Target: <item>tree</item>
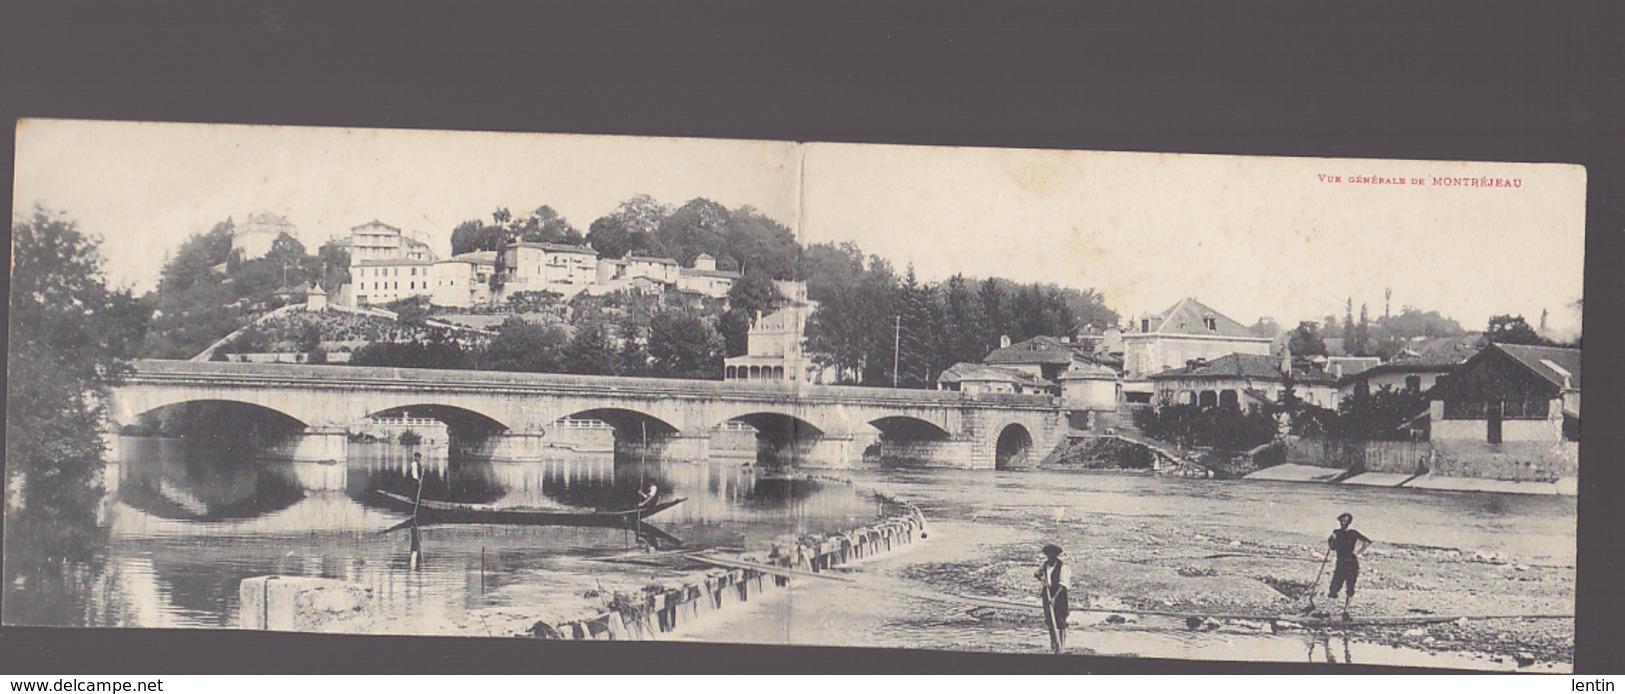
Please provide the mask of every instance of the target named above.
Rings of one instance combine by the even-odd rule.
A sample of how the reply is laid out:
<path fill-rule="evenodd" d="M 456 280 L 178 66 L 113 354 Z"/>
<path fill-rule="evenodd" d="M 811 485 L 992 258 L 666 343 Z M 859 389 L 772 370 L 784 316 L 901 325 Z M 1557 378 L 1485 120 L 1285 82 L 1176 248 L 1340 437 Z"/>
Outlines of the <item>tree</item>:
<path fill-rule="evenodd" d="M 919 282 L 911 263 L 907 268 L 898 292 L 898 319 L 894 325 L 898 370 L 898 385 L 910 388 L 930 388 L 938 371 L 944 366 L 939 365 L 941 350 L 945 336 L 941 334 L 941 311 L 934 289 Z"/>
<path fill-rule="evenodd" d="M 451 253 L 455 255 L 479 251 L 498 251 L 506 240 L 506 234 L 502 227 L 485 223 L 481 220 L 466 220 L 454 228 L 451 237 Z"/>
<path fill-rule="evenodd" d="M 801 249 L 790 229 L 749 206 L 745 206 L 730 212 L 724 231 L 722 254 L 743 272 L 756 272 L 770 279 L 790 279 L 794 276 Z"/>
<path fill-rule="evenodd" d="M 838 245 L 827 243 L 814 244 L 807 247 L 799 259 L 800 264 L 798 276 L 807 283 L 808 299 L 821 302 L 836 292 L 855 286 L 864 271 L 864 255 L 856 245 L 849 241 Z"/>
<path fill-rule="evenodd" d="M 102 498 L 104 405 L 110 388 L 116 384 L 142 339 L 149 311 L 127 291 L 111 291 L 105 283 L 97 238 L 82 233 L 75 224 L 36 207 L 31 217 L 14 219 L 7 378 L 6 482 L 9 495 L 5 509 L 4 620 L 9 624 L 78 624 L 67 613 L 84 607 L 83 592 L 103 557 L 105 530 L 96 523 Z"/>
<path fill-rule="evenodd" d="M 1488 320 L 1485 336 L 1488 341 L 1495 343 L 1521 344 L 1532 345 L 1545 345 L 1549 343 L 1524 321 L 1526 320 L 1520 315 L 1515 316 L 1506 314 L 1493 316 Z"/>
<path fill-rule="evenodd" d="M 746 353 L 749 327 L 757 315 L 772 312 L 783 298 L 777 287 L 770 278 L 759 269 L 750 269 L 731 287 L 728 295 L 729 309 L 723 314 L 719 327 L 725 341 L 726 353 L 732 357 Z"/>
<path fill-rule="evenodd" d="M 1353 306 L 1352 297 L 1348 297 L 1346 304 L 1341 336 L 1343 340 L 1344 349 L 1347 354 L 1354 355 L 1359 339 L 1353 313 Z M 1325 328 L 1327 336 L 1331 334 L 1331 326 Z"/>
<path fill-rule="evenodd" d="M 233 222 L 229 219 L 217 224 L 206 233 L 193 235 L 184 241 L 174 255 L 168 261 L 161 272 L 159 285 L 162 292 L 177 293 L 186 291 L 198 280 L 208 278 L 212 273 L 212 267 L 228 262 L 232 242 Z"/>
<path fill-rule="evenodd" d="M 703 198 L 697 198 L 685 204 L 663 219 L 655 233 L 655 246 L 664 255 L 674 258 L 685 266 L 691 266 L 695 258 L 702 253 L 708 253 L 719 260 L 728 255 L 724 251 L 726 231 L 730 216 L 728 210 L 716 202 Z"/>
<path fill-rule="evenodd" d="M 724 343 L 722 336 L 700 317 L 681 310 L 668 309 L 656 313 L 651 320 L 648 350 L 659 375 L 670 378 L 714 379 L 722 372 Z"/>
<path fill-rule="evenodd" d="M 995 341 L 980 298 L 970 282 L 962 275 L 956 274 L 948 279 L 943 290 L 945 357 L 943 361 L 949 366 L 961 362 L 980 362 L 988 352 L 988 345 Z"/>
<path fill-rule="evenodd" d="M 507 237 L 527 242 L 552 243 L 578 245 L 585 243 L 585 239 L 577 229 L 548 205 L 541 205 L 525 218 L 514 220 L 508 227 Z"/>
<path fill-rule="evenodd" d="M 614 211 L 592 222 L 585 240 L 604 257 L 618 258 L 629 254 L 644 254 L 654 252 L 655 234 L 661 223 L 672 212 L 670 207 L 645 194 L 639 194 L 622 202 Z"/>
<path fill-rule="evenodd" d="M 1312 321 L 1302 321 L 1289 337 L 1288 347 L 1293 356 L 1308 356 L 1319 355 L 1324 357 L 1327 353 L 1327 349 L 1321 336 L 1318 326 Z"/>
<path fill-rule="evenodd" d="M 616 375 L 621 372 L 619 355 L 602 314 L 597 311 L 578 316 L 575 322 L 575 332 L 570 341 L 565 360 L 567 370 L 572 373 L 590 375 Z"/>
<path fill-rule="evenodd" d="M 318 250 L 317 256 L 321 269 L 319 284 L 329 295 L 352 281 L 349 271 L 351 256 L 350 249 L 348 244 L 335 239 L 324 243 Z"/>
<path fill-rule="evenodd" d="M 1349 355 L 1358 356 L 1371 356 L 1375 351 L 1375 346 L 1372 341 L 1372 327 L 1369 317 L 1367 304 L 1361 304 L 1359 321 L 1354 330 L 1354 338 L 1352 342 L 1345 343 L 1345 350 Z"/>
<path fill-rule="evenodd" d="M 564 372 L 566 365 L 565 350 L 571 338 L 563 328 L 555 325 L 544 325 L 512 317 L 502 323 L 482 354 L 478 363 L 479 368 L 485 370 L 523 372 Z"/>

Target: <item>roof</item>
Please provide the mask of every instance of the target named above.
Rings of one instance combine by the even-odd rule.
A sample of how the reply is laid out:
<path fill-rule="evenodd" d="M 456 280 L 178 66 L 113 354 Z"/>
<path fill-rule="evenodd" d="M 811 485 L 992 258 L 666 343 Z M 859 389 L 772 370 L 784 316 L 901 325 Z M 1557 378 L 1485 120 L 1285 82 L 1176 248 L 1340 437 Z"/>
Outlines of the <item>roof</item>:
<path fill-rule="evenodd" d="M 262 213 L 250 214 L 246 223 L 257 224 L 286 225 L 291 225 L 291 223 L 286 217 L 268 212 L 260 212 Z"/>
<path fill-rule="evenodd" d="M 677 266 L 679 263 L 674 259 L 662 257 L 640 256 L 627 256 L 624 260 L 627 262 L 638 262 Z"/>
<path fill-rule="evenodd" d="M 1035 375 L 1021 370 L 968 362 L 961 362 L 940 373 L 938 383 L 989 382 L 1005 382 L 1033 388 L 1054 388 L 1054 383 Z"/>
<path fill-rule="evenodd" d="M 440 261 L 441 262 L 463 262 L 481 264 L 494 264 L 497 256 L 496 251 L 471 251 L 452 256 L 451 258 Z"/>
<path fill-rule="evenodd" d="M 433 265 L 434 261 L 405 258 L 383 258 L 379 259 L 362 259 L 351 264 L 354 266 L 424 266 Z"/>
<path fill-rule="evenodd" d="M 1174 379 L 1238 379 L 1284 381 L 1281 371 L 1281 360 L 1275 356 L 1234 353 L 1210 361 L 1168 370 L 1148 376 L 1151 380 Z M 1317 383 L 1329 384 L 1334 381 L 1329 375 L 1318 369 L 1310 369 L 1295 365 L 1292 370 L 1295 382 L 1310 384 Z"/>
<path fill-rule="evenodd" d="M 1495 343 L 1490 347 L 1507 354 L 1538 375 L 1557 386 L 1579 390 L 1581 386 L 1581 350 L 1570 348 Z"/>
<path fill-rule="evenodd" d="M 1073 362 L 1070 366 L 1059 378 L 1064 381 L 1069 380 L 1115 380 L 1118 376 L 1117 372 L 1110 368 L 1097 363 L 1079 360 Z"/>
<path fill-rule="evenodd" d="M 994 350 L 985 357 L 983 362 L 987 364 L 1038 364 L 1067 365 L 1078 359 L 1088 359 L 1091 351 L 1085 344 L 1063 342 L 1061 338 L 1050 336 L 1037 336 L 1027 340 Z"/>
<path fill-rule="evenodd" d="M 681 276 L 691 276 L 714 277 L 736 279 L 742 277 L 738 272 L 723 270 L 707 270 L 692 268 L 683 268 L 679 271 Z"/>
<path fill-rule="evenodd" d="M 1415 339 L 1401 352 L 1401 356 L 1392 361 L 1397 362 L 1404 360 L 1408 363 L 1421 364 L 1432 366 L 1453 366 L 1464 362 L 1474 356 L 1486 346 L 1482 333 L 1469 333 L 1462 336 Z"/>
<path fill-rule="evenodd" d="M 382 227 L 390 229 L 396 232 L 401 232 L 400 228 L 382 222 L 376 218 L 373 220 L 363 224 L 352 227 L 352 230 L 357 230 L 368 227 Z"/>
<path fill-rule="evenodd" d="M 1460 363 L 1417 357 L 1399 358 L 1361 371 L 1347 374 L 1338 381 L 1339 386 L 1351 383 L 1367 380 L 1375 376 L 1391 374 L 1447 373 L 1454 370 Z"/>
<path fill-rule="evenodd" d="M 1129 335 L 1151 334 L 1216 336 L 1263 341 L 1269 340 L 1252 334 L 1247 327 L 1193 298 L 1185 298 L 1160 314 L 1146 318 L 1150 320 L 1149 331 L 1129 333 Z M 1208 330 L 1203 321 L 1207 318 L 1213 318 L 1215 323 L 1214 330 Z"/>
<path fill-rule="evenodd" d="M 597 251 L 588 247 L 553 243 L 520 241 L 509 244 L 509 247 L 521 247 L 538 249 L 550 252 L 580 254 L 598 256 Z"/>

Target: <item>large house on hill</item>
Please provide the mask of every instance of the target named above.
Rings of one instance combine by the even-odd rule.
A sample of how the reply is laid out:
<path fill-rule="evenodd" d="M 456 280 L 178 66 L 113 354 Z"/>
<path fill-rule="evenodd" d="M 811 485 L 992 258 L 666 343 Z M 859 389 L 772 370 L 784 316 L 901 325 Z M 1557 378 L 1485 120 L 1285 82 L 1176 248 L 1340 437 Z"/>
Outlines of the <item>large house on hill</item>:
<path fill-rule="evenodd" d="M 1231 354 L 1270 356 L 1272 338 L 1256 336 L 1245 326 L 1193 298 L 1185 298 L 1159 314 L 1142 316 L 1122 335 L 1124 380 L 1123 395 L 1128 402 L 1151 403 L 1155 389 L 1148 377 L 1173 369 L 1181 368 L 1196 360 L 1214 361 Z"/>

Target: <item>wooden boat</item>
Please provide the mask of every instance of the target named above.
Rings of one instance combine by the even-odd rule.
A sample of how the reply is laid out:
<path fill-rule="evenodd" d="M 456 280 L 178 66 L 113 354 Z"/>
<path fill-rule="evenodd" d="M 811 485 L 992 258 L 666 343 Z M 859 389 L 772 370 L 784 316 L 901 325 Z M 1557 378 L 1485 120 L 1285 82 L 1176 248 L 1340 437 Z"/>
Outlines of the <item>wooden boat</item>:
<path fill-rule="evenodd" d="M 416 505 L 411 497 L 381 490 L 377 493 L 399 511 L 412 514 L 416 506 L 416 521 L 423 525 L 455 523 L 473 524 L 546 525 L 637 529 L 643 520 L 682 503 L 686 498 L 676 498 L 622 511 L 568 511 L 523 507 L 498 507 L 487 505 L 428 500 Z"/>

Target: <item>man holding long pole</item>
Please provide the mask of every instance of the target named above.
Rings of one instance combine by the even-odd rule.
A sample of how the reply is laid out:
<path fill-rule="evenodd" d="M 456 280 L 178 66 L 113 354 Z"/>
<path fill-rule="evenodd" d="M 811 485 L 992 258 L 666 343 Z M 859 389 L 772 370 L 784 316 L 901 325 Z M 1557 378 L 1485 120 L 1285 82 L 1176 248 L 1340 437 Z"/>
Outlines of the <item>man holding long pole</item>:
<path fill-rule="evenodd" d="M 1048 544 L 1043 547 L 1042 551 L 1046 558 L 1034 576 L 1041 582 L 1044 615 L 1054 654 L 1058 654 L 1064 652 L 1067 621 L 1069 614 L 1068 592 L 1071 578 L 1070 570 L 1060 558 L 1062 550 L 1059 546 Z"/>
<path fill-rule="evenodd" d="M 1334 600 L 1338 597 L 1340 589 L 1346 584 L 1346 591 L 1342 615 L 1345 622 L 1350 619 L 1349 604 L 1355 591 L 1355 586 L 1359 572 L 1358 555 L 1371 545 L 1371 540 L 1350 527 L 1354 517 L 1347 512 L 1338 516 L 1341 528 L 1334 530 L 1328 541 L 1328 548 L 1336 554 L 1336 560 L 1330 586 L 1329 597 Z"/>

